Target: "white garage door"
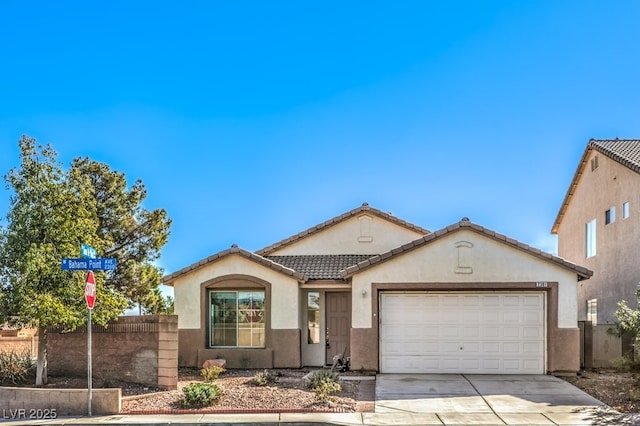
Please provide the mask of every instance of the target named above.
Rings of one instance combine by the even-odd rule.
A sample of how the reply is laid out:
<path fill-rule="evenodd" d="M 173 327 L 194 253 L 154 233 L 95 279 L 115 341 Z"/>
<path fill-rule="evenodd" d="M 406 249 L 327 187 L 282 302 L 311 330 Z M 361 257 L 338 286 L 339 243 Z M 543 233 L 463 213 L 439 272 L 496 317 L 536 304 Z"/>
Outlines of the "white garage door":
<path fill-rule="evenodd" d="M 414 293 L 382 293 L 380 303 L 380 369 L 382 373 L 458 373 L 481 374 L 544 374 L 544 295 L 540 293 Z"/>

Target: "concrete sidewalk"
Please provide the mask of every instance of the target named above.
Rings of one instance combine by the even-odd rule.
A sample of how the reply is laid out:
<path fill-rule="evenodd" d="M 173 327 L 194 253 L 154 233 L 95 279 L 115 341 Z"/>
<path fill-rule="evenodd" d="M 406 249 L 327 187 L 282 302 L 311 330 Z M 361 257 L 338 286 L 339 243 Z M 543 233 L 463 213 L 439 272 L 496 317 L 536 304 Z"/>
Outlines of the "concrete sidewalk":
<path fill-rule="evenodd" d="M 613 412 L 596 410 L 592 412 L 574 413 L 573 417 L 558 418 L 554 420 L 535 417 L 525 413 L 516 413 L 504 419 L 500 416 L 493 417 L 477 413 L 452 413 L 443 416 L 430 413 L 350 413 L 344 414 L 322 413 L 286 414 L 254 414 L 195 415 L 120 415 L 85 418 L 63 418 L 47 421 L 20 421 L 0 422 L 3 425 L 57 425 L 80 426 L 113 425 L 141 426 L 156 425 L 179 425 L 183 426 L 222 425 L 238 426 L 245 425 L 297 425 L 342 425 L 346 426 L 385 425 L 543 425 L 640 425 L 640 415 L 625 415 Z"/>
<path fill-rule="evenodd" d="M 4 425 L 182 425 L 201 425 L 205 424 L 226 425 L 404 425 L 640 425 L 640 415 L 626 415 L 615 412 L 599 401 L 568 383 L 553 376 L 515 375 L 431 375 L 386 374 L 376 376 L 375 413 L 292 413 L 258 414 L 199 414 L 177 415 L 119 415 L 85 418 L 61 418 L 53 420 L 35 421 L 23 420 L 0 422 Z"/>

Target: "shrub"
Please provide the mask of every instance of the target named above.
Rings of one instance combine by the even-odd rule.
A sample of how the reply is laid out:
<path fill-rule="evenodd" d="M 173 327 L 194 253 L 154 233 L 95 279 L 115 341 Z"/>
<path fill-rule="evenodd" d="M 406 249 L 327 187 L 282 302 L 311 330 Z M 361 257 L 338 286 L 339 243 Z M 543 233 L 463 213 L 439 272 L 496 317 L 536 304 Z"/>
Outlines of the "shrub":
<path fill-rule="evenodd" d="M 308 378 L 309 382 L 309 387 L 313 389 L 321 385 L 323 381 L 334 382 L 339 382 L 339 374 L 330 370 L 321 370 L 317 370 L 310 374 Z"/>
<path fill-rule="evenodd" d="M 323 378 L 320 383 L 312 388 L 312 389 L 315 394 L 317 398 L 323 401 L 330 399 L 330 395 L 336 392 L 340 392 L 342 389 L 341 385 L 335 381 L 327 378 Z"/>
<path fill-rule="evenodd" d="M 199 408 L 208 406 L 221 396 L 221 392 L 217 385 L 210 383 L 204 383 L 200 382 L 198 383 L 192 383 L 184 387 L 183 390 L 182 405 L 186 408 Z"/>
<path fill-rule="evenodd" d="M 614 359 L 610 361 L 611 365 L 618 370 L 629 372 L 640 372 L 640 360 L 636 360 L 630 355 L 625 355 Z"/>
<path fill-rule="evenodd" d="M 276 376 L 271 373 L 270 371 L 265 369 L 264 371 L 256 373 L 256 374 L 252 379 L 252 383 L 257 386 L 265 386 L 273 383 L 277 380 Z"/>
<path fill-rule="evenodd" d="M 308 376 L 309 386 L 316 395 L 317 398 L 324 401 L 329 399 L 331 394 L 342 390 L 342 386 L 338 383 L 339 379 L 339 375 L 335 372 L 330 370 L 316 370 Z"/>
<path fill-rule="evenodd" d="M 17 353 L 12 351 L 10 352 L 4 352 L 0 353 L 0 384 L 17 384 L 26 381 L 29 376 L 35 373 L 35 364 L 29 353 Z"/>
<path fill-rule="evenodd" d="M 227 371 L 223 368 L 218 366 L 211 366 L 213 367 L 205 368 L 201 369 L 200 373 L 204 380 L 209 383 L 213 382 L 214 380 L 218 378 L 220 374 L 221 374 Z"/>

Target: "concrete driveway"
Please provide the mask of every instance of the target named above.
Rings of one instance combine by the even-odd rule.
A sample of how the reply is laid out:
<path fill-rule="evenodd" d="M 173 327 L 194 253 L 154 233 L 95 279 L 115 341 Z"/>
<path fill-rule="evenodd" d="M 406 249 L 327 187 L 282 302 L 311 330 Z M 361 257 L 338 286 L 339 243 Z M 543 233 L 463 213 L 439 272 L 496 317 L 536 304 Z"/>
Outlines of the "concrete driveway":
<path fill-rule="evenodd" d="M 375 415 L 378 421 L 385 419 L 384 424 L 414 424 L 437 425 L 473 424 L 581 425 L 585 424 L 612 425 L 629 424 L 630 419 L 610 409 L 601 402 L 563 380 L 553 376 L 537 375 L 493 375 L 381 374 L 376 377 L 375 406 Z"/>

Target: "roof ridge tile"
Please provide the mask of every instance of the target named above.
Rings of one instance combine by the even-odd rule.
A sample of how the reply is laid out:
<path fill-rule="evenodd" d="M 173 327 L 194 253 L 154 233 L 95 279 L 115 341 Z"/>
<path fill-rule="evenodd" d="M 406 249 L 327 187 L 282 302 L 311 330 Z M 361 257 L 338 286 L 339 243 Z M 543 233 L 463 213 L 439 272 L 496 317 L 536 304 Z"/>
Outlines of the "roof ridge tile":
<path fill-rule="evenodd" d="M 370 213 L 403 227 L 422 234 L 427 234 L 431 232 L 426 229 L 398 218 L 388 213 L 383 212 L 370 206 L 365 202 L 359 207 L 354 209 L 316 225 L 273 244 L 256 251 L 257 254 L 264 255 L 268 255 L 279 249 L 294 243 L 308 236 L 332 226 L 363 212 Z"/>

